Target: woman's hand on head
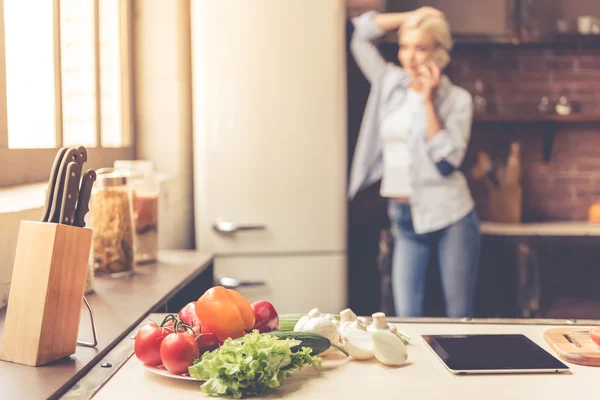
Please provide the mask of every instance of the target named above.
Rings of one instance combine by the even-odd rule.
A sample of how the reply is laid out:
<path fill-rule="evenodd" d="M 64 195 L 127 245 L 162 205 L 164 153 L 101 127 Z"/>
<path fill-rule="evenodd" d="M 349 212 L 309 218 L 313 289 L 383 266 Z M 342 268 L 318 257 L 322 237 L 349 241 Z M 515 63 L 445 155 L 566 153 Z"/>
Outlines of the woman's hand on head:
<path fill-rule="evenodd" d="M 432 61 L 428 61 L 419 68 L 419 73 L 416 79 L 420 82 L 421 88 L 420 92 L 423 96 L 425 101 L 433 101 L 436 92 L 439 86 L 440 80 L 440 70 L 438 66 Z"/>
<path fill-rule="evenodd" d="M 412 12 L 411 18 L 437 17 L 444 18 L 445 18 L 445 16 L 443 12 L 435 8 L 427 6 L 424 6 L 417 9 Z"/>

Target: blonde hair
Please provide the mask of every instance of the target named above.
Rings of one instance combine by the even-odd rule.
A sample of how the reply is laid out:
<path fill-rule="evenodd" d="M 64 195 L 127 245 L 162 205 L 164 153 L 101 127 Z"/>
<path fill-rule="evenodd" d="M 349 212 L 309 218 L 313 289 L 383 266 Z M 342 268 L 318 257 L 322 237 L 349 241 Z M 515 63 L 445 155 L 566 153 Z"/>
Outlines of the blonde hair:
<path fill-rule="evenodd" d="M 402 24 L 398 31 L 398 39 L 399 41 L 403 33 L 409 30 L 418 29 L 425 31 L 432 35 L 437 45 L 437 50 L 443 53 L 442 57 L 444 60 L 444 64 L 439 67 L 444 68 L 450 61 L 450 52 L 454 45 L 449 24 L 445 18 L 427 15 L 411 19 Z"/>

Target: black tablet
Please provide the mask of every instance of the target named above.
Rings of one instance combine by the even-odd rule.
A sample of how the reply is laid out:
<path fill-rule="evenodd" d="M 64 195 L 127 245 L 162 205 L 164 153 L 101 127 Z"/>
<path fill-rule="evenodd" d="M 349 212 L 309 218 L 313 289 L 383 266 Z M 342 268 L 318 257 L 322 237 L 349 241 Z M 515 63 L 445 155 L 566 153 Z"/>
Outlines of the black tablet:
<path fill-rule="evenodd" d="M 457 374 L 494 373 L 537 373 L 542 372 L 551 373 L 568 371 L 569 367 L 528 338 L 521 334 L 472 334 L 470 335 L 421 335 L 425 342 L 450 372 Z"/>

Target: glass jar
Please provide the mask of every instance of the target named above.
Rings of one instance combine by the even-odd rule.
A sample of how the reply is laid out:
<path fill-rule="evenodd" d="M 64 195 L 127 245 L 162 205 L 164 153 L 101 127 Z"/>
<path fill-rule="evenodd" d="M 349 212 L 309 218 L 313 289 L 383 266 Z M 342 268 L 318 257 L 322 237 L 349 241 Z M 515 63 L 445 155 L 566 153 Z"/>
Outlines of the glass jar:
<path fill-rule="evenodd" d="M 475 84 L 475 93 L 473 97 L 474 109 L 475 113 L 479 115 L 482 114 L 486 114 L 488 105 L 487 104 L 487 99 L 485 95 L 484 86 L 483 82 L 479 79 L 476 79 Z"/>
<path fill-rule="evenodd" d="M 90 262 L 88 266 L 88 267 L 85 286 L 84 295 L 88 295 L 93 293 L 94 291 L 94 284 L 93 279 L 94 275 L 93 262 Z"/>
<path fill-rule="evenodd" d="M 97 171 L 97 178 L 92 193 L 90 204 L 90 212 L 92 219 L 93 238 L 92 243 L 92 262 L 95 275 L 119 277 L 134 274 L 134 247 L 131 191 L 128 185 L 128 178 L 110 168 L 105 168 Z"/>
<path fill-rule="evenodd" d="M 158 257 L 158 212 L 159 184 L 154 171 L 153 162 L 145 160 L 116 160 L 114 166 L 116 171 L 127 176 L 129 180 L 129 185 L 132 191 L 132 196 L 134 224 L 135 260 L 137 264 L 154 263 Z"/>

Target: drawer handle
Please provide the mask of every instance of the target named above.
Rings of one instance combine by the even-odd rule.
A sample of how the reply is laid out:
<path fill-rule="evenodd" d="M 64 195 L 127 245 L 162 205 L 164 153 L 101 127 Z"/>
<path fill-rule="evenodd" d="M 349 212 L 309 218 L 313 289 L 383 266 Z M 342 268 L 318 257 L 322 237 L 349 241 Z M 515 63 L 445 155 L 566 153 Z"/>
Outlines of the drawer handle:
<path fill-rule="evenodd" d="M 219 218 L 213 223 L 213 228 L 217 233 L 230 236 L 233 235 L 239 231 L 246 230 L 265 230 L 267 225 L 261 224 L 248 224 L 242 225 L 229 221 Z"/>
<path fill-rule="evenodd" d="M 241 287 L 255 287 L 266 286 L 266 281 L 243 281 L 230 277 L 223 277 L 218 280 L 220 285 L 228 289 L 237 289 Z"/>

